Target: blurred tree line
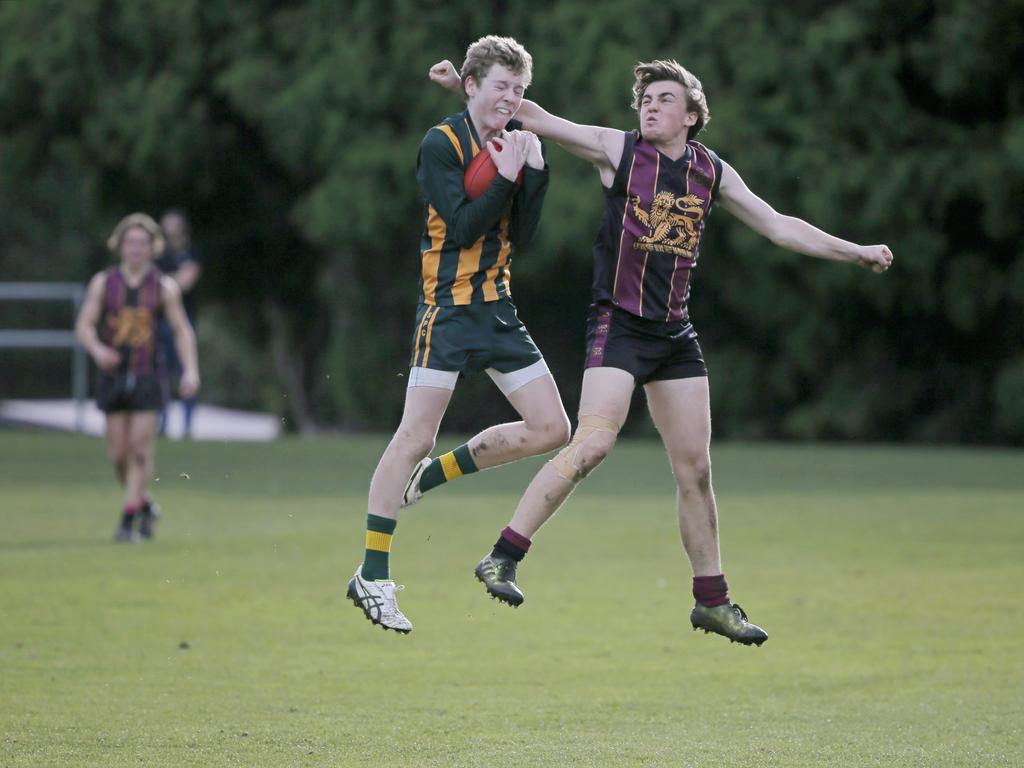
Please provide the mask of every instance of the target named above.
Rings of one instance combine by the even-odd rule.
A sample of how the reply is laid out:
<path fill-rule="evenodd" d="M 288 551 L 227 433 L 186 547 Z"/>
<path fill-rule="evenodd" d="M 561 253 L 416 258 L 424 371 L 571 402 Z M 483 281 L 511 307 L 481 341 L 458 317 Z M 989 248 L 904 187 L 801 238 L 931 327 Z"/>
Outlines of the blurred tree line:
<path fill-rule="evenodd" d="M 413 176 L 418 145 L 427 128 L 463 105 L 426 81 L 427 67 L 443 57 L 460 64 L 466 45 L 487 32 L 515 35 L 536 60 L 530 97 L 573 120 L 631 129 L 638 123 L 629 107 L 632 66 L 639 60 L 673 56 L 704 80 L 713 119 L 702 137 L 771 205 L 857 243 L 888 242 L 898 261 L 885 277 L 780 251 L 722 212 L 712 215 L 693 292 L 692 314 L 710 365 L 718 436 L 1023 443 L 1024 418 L 1024 3 L 1019 0 L 849 0 L 845 2 L 654 4 L 632 0 L 544 3 L 381 0 L 30 0 L 0 3 L 0 280 L 84 280 L 110 262 L 101 245 L 115 222 L 127 212 L 180 206 L 190 212 L 205 266 L 198 320 L 205 400 L 276 410 L 300 431 L 326 426 L 391 430 L 400 415 L 415 304 L 422 202 Z M 552 183 L 538 240 L 513 262 L 513 296 L 555 373 L 570 413 L 577 405 L 592 244 L 602 204 L 597 173 L 560 149 L 551 149 Z M 444 428 L 471 431 L 493 421 L 500 396 L 484 376 L 460 386 Z M 17 381 L 30 381 L 40 358 L 17 357 Z M 646 418 L 633 418 L 631 429 L 649 429 Z"/>

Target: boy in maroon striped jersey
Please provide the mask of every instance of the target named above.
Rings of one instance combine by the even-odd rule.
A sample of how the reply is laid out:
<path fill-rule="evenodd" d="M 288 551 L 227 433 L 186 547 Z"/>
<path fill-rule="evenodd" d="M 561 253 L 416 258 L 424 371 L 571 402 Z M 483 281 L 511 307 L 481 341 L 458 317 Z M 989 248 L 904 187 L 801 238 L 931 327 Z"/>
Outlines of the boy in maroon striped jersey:
<path fill-rule="evenodd" d="M 179 389 L 182 398 L 194 397 L 200 384 L 194 334 L 183 307 L 180 288 L 172 278 L 163 275 L 153 262 L 165 243 L 158 224 L 147 214 L 135 213 L 121 220 L 106 243 L 120 263 L 96 274 L 91 280 L 76 323 L 76 336 L 98 366 L 96 397 L 98 408 L 105 412 L 108 453 L 123 489 L 123 513 L 115 538 L 122 543 L 152 538 L 158 513 L 148 494 L 148 487 L 154 471 L 155 438 L 158 415 L 166 403 L 168 392 L 167 369 L 157 337 L 158 322 L 166 317 L 183 367 Z"/>
<path fill-rule="evenodd" d="M 593 301 L 587 323 L 587 353 L 577 429 L 570 444 L 541 469 L 525 492 L 501 540 L 477 567 L 477 576 L 494 597 L 518 604 L 524 599 L 515 582 L 516 565 L 525 555 L 533 535 L 555 512 L 579 482 L 608 455 L 625 420 L 635 386 L 645 387 L 650 412 L 667 450 L 678 488 L 677 514 L 682 541 L 694 572 L 692 626 L 746 644 L 763 644 L 768 634 L 749 621 L 740 607 L 731 602 L 721 563 L 716 505 L 711 483 L 710 444 L 710 405 L 707 372 L 687 308 L 692 273 L 698 261 L 701 236 L 710 208 L 716 203 L 779 246 L 813 257 L 849 262 L 882 273 L 894 258 L 886 245 L 864 246 L 836 238 L 797 218 L 780 214 L 748 189 L 736 171 L 694 138 L 711 119 L 701 81 L 674 60 L 641 63 L 634 68 L 633 106 L 638 112 L 641 128 L 628 132 L 604 127 L 580 125 L 551 114 L 525 98 L 517 115 L 525 129 L 552 140 L 596 166 L 604 191 L 604 212 L 594 247 Z M 452 65 L 445 60 L 429 70 L 431 79 L 452 91 L 459 89 Z"/>

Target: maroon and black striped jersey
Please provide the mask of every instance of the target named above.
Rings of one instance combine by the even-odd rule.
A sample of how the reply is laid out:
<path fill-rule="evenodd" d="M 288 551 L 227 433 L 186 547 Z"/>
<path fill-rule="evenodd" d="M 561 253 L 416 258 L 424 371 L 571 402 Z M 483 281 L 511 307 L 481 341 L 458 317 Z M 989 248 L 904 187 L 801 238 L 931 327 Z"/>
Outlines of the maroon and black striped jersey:
<path fill-rule="evenodd" d="M 164 365 L 157 342 L 157 325 L 163 314 L 163 306 L 161 290 L 161 271 L 152 265 L 136 288 L 129 285 L 119 267 L 115 266 L 107 269 L 102 314 L 99 325 L 99 337 L 104 344 L 118 350 L 122 356 L 118 372 L 140 376 L 163 374 Z"/>
<path fill-rule="evenodd" d="M 594 247 L 593 299 L 595 303 L 611 303 L 639 317 L 669 322 L 686 320 L 691 274 L 698 260 L 701 235 L 720 184 L 722 163 L 715 153 L 696 141 L 689 141 L 682 157 L 674 161 L 656 149 L 635 131 L 626 133 L 623 155 L 611 187 L 606 189 L 602 222 Z"/>

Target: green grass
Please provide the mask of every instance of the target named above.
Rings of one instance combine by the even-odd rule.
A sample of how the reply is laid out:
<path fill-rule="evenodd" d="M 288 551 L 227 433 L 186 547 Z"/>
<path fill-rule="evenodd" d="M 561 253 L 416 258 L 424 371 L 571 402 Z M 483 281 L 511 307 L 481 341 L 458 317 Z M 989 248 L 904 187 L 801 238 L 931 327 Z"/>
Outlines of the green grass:
<path fill-rule="evenodd" d="M 861 447 L 718 446 L 714 455 L 726 570 L 735 597 L 772 636 L 762 649 L 741 647 L 689 629 L 689 571 L 674 528 L 673 491 L 665 458 L 656 444 L 625 441 L 540 535 L 521 575 L 528 603 L 516 612 L 487 599 L 470 572 L 508 517 L 537 460 L 475 476 L 433 493 L 400 521 L 393 554 L 393 573 L 407 587 L 400 604 L 417 628 L 406 638 L 371 627 L 343 596 L 344 584 L 361 558 L 366 485 L 385 440 L 378 437 L 288 440 L 269 445 L 161 444 L 156 494 L 166 513 L 157 540 L 143 547 L 111 544 L 118 498 L 100 440 L 3 431 L 0 441 L 0 766 L 574 766 L 1010 766 L 1024 763 L 1020 704 L 1024 683 L 1024 453 L 1008 451 Z"/>

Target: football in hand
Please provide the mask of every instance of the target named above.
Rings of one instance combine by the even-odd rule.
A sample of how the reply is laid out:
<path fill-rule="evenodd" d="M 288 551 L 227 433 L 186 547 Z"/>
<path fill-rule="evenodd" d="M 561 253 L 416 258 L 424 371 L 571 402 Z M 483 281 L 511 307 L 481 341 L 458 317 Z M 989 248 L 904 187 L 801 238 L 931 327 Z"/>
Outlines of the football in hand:
<path fill-rule="evenodd" d="M 471 200 L 475 200 L 487 190 L 497 175 L 498 171 L 489 152 L 484 148 L 474 157 L 464 176 L 464 185 L 467 197 Z M 521 170 L 517 179 L 517 184 L 522 184 L 523 174 Z M 502 151 L 500 144 L 494 144 L 495 151 Z"/>

